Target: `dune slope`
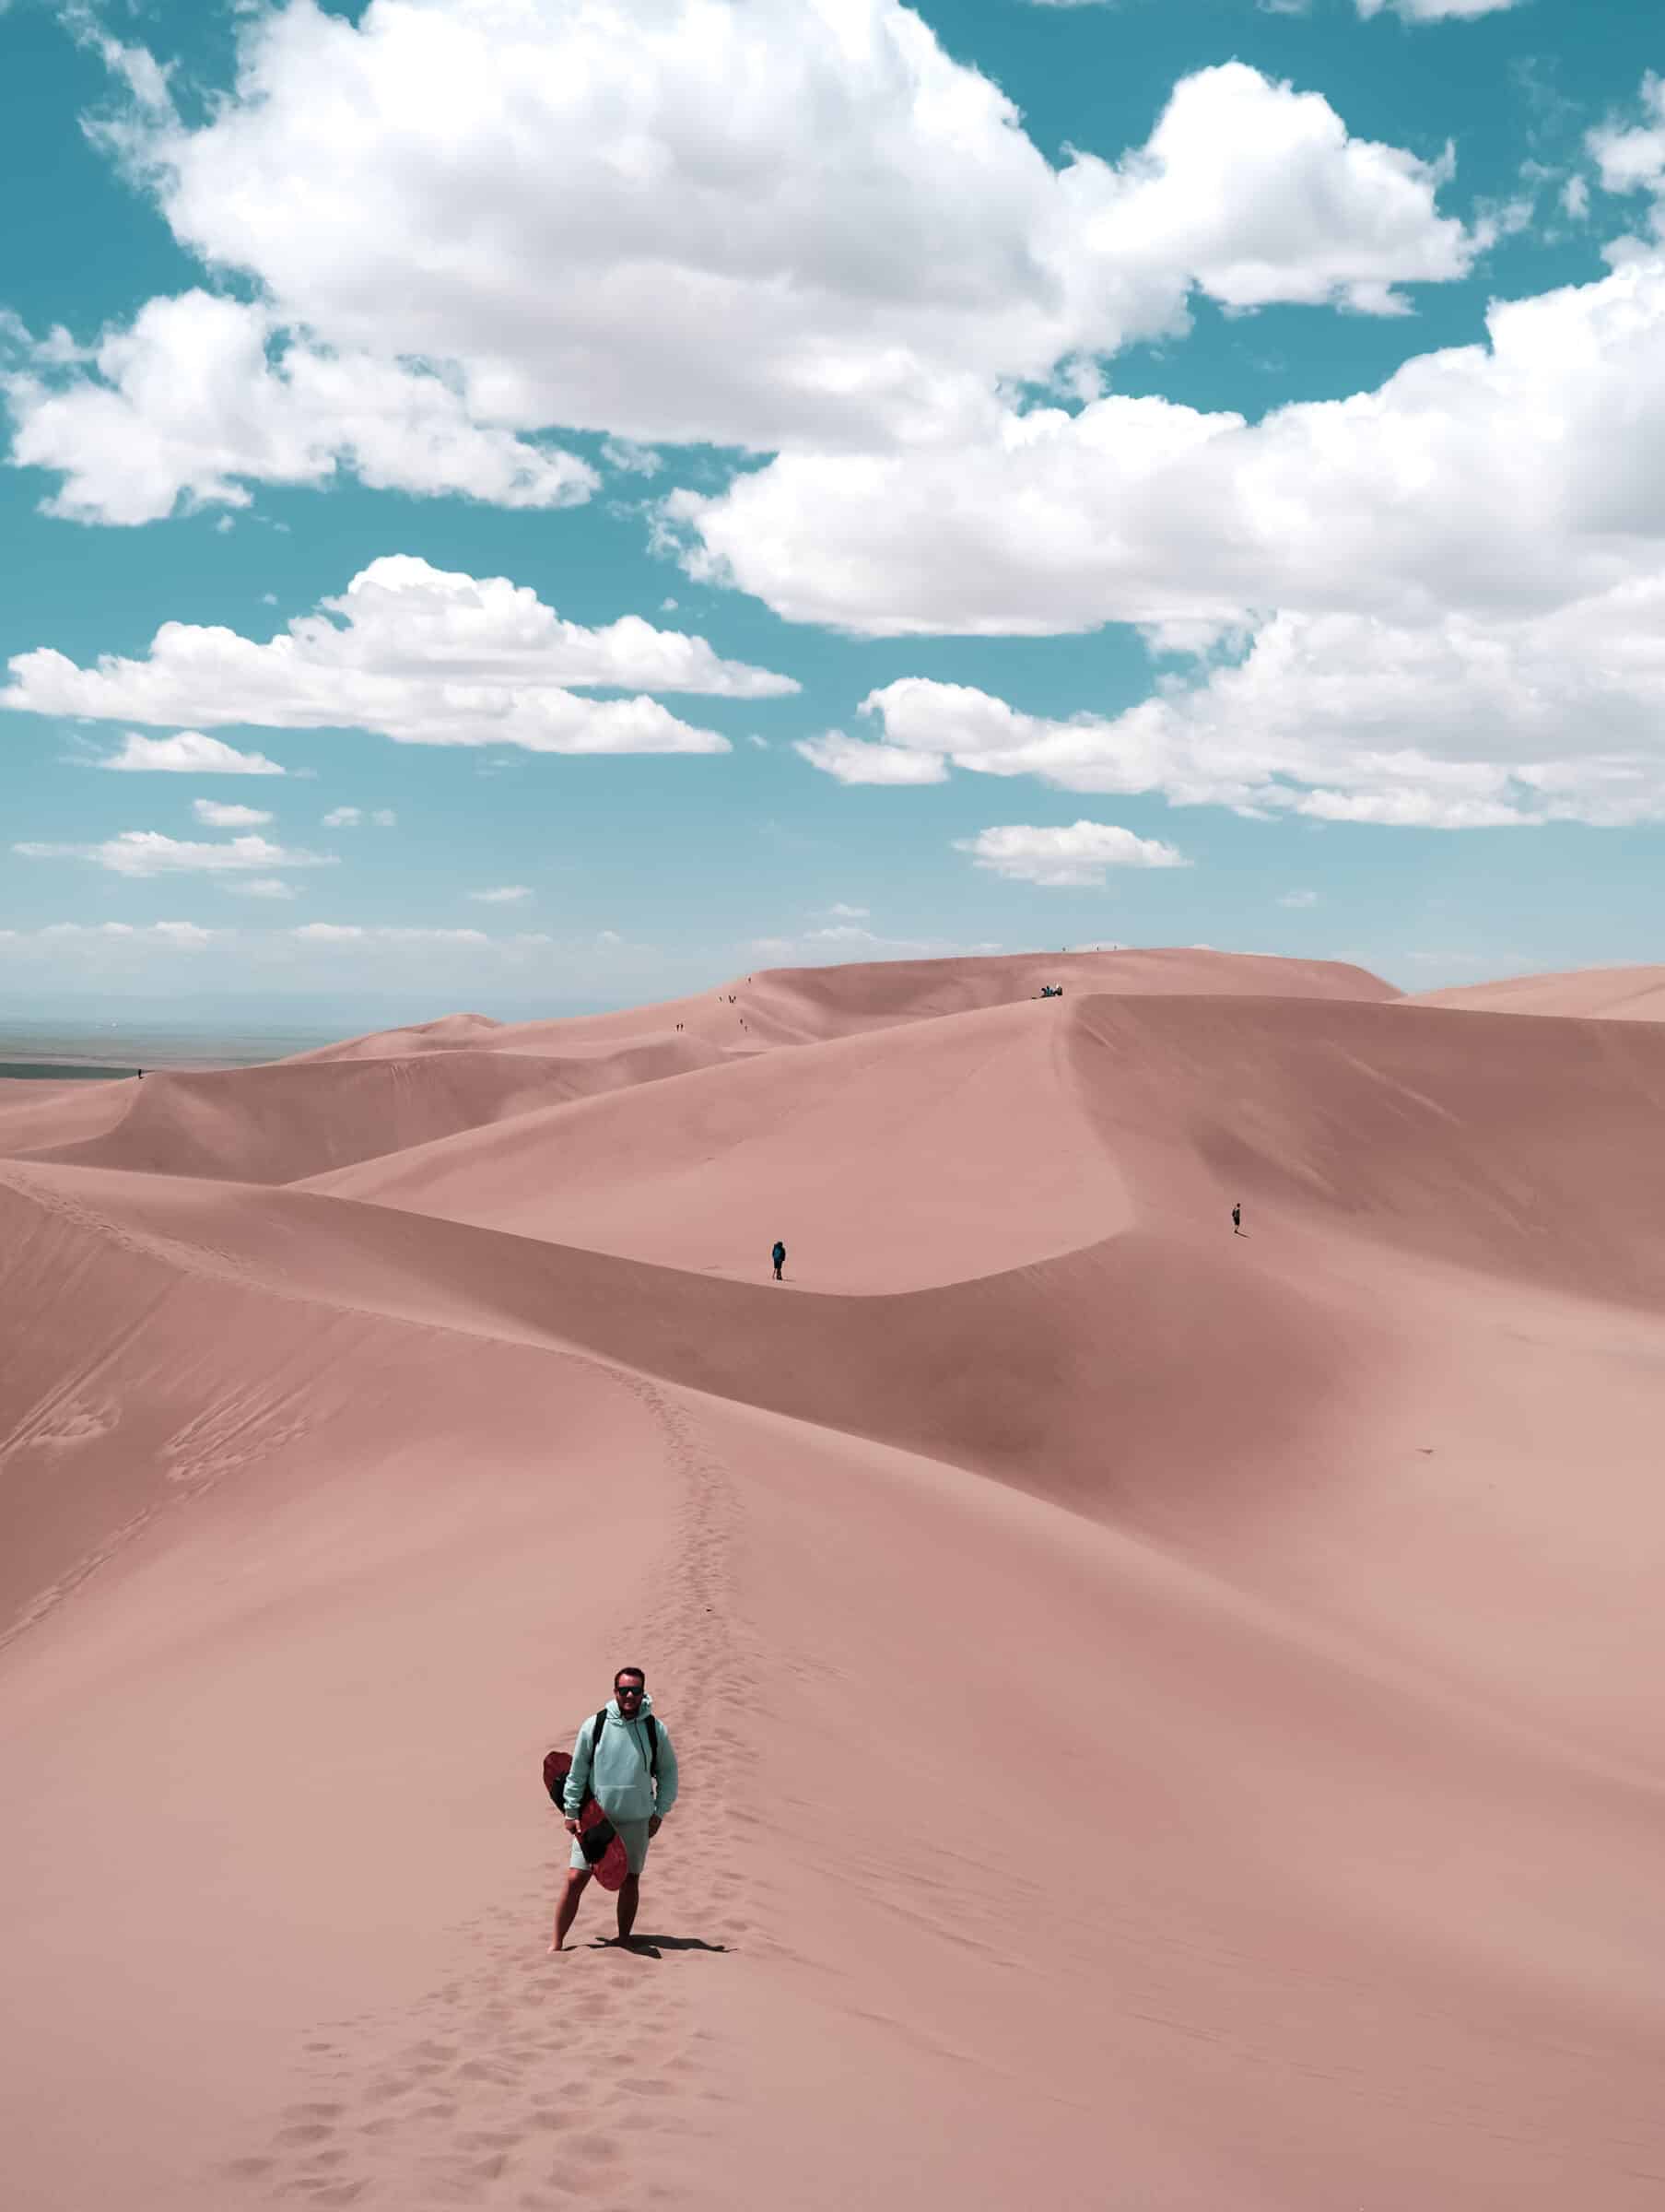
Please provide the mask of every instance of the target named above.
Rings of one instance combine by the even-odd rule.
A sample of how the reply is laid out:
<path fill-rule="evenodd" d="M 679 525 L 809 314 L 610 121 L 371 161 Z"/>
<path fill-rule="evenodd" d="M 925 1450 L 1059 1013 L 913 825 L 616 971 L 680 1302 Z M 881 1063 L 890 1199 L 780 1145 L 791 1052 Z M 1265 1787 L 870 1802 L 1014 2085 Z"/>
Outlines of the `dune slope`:
<path fill-rule="evenodd" d="M 378 1054 L 314 1065 L 291 1062 L 208 1073 L 158 1071 L 126 1087 L 126 1109 L 120 1121 L 55 1147 L 39 1142 L 40 1119 L 29 1153 L 75 1164 L 132 1169 L 160 1175 L 205 1175 L 263 1182 L 287 1182 L 389 1149 L 397 1151 L 456 1132 L 498 1123 L 549 1103 L 653 1080 L 709 1062 L 715 1053 L 694 1040 L 674 1039 L 593 1055 L 526 1057 L 462 1049 L 436 1049 L 409 1061 Z M 0 1114 L 0 1148 L 7 1147 L 8 1125 Z"/>
<path fill-rule="evenodd" d="M 284 1188 L 226 1163 L 276 1153 L 178 1115 L 169 1169 L 68 1152 L 0 1159 L 0 1742 L 18 1813 L 0 1847 L 14 2002 L 0 2035 L 0 2109 L 24 2201 L 197 2212 L 260 2204 L 834 2206 L 892 2198 L 994 2212 L 1029 2195 L 1126 2212 L 1651 2206 L 1660 2190 L 1665 1783 L 1657 1726 L 1659 1382 L 1665 1350 L 1657 1125 L 1665 1044 L 1649 1028 L 1272 995 L 1092 994 L 1014 1004 L 996 974 L 983 1001 L 863 1024 L 397 1145 L 390 1063 L 290 1065 L 285 1121 L 321 1132 L 355 1077 L 384 1084 L 378 1156 Z M 643 1885 L 648 1954 L 544 1951 L 557 1847 L 534 1768 L 628 1659 L 645 1664 L 686 1777 Z M 792 1280 L 764 1277 L 780 1211 Z"/>
<path fill-rule="evenodd" d="M 1654 1021 L 1665 1019 L 1665 967 L 1654 965 L 1522 976 L 1488 983 L 1453 987 L 1420 994 L 1413 1003 L 1479 1011 Z"/>

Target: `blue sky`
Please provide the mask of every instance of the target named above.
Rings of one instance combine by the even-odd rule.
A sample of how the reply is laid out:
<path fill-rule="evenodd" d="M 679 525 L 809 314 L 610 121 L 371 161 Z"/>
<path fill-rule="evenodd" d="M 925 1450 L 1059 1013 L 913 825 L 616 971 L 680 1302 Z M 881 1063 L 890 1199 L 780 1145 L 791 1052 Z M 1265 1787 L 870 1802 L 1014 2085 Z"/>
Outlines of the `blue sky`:
<path fill-rule="evenodd" d="M 1655 958 L 1665 759 L 1665 39 L 1621 0 L 1351 0 L 804 6 L 427 0 L 398 9 L 14 4 L 0 14 L 7 102 L 0 346 L 7 428 L 0 1013 L 108 1002 L 404 1012 L 606 1004 L 691 987 L 761 962 L 1107 942 L 1191 944 L 1357 959 L 1413 989 L 1502 971 Z"/>

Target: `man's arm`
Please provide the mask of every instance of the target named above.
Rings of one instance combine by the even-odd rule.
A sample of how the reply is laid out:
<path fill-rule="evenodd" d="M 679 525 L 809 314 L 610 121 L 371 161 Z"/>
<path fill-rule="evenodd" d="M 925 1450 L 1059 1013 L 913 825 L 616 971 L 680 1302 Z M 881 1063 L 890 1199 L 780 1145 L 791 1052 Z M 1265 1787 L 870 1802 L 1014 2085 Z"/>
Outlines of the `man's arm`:
<path fill-rule="evenodd" d="M 655 1794 L 656 1817 L 662 1820 L 668 1815 L 676 1799 L 679 1784 L 678 1770 L 674 1750 L 668 1732 L 662 1724 L 659 1728 L 659 1768 Z"/>
<path fill-rule="evenodd" d="M 575 1744 L 571 1765 L 566 1779 L 563 1795 L 563 1812 L 568 1819 L 576 1820 L 591 1790 L 592 1777 L 594 1721 L 592 1717 L 581 1725 Z"/>

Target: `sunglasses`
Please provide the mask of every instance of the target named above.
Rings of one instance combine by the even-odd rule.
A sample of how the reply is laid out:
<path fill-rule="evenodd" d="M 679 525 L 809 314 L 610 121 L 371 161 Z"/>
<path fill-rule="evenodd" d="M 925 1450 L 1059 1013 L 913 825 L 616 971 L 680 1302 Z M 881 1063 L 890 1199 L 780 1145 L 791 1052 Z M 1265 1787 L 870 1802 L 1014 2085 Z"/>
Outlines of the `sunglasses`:
<path fill-rule="evenodd" d="M 630 1687 L 627 1686 L 616 1688 L 616 1695 L 620 1698 L 639 1698 L 644 1694 L 644 1686 Z"/>

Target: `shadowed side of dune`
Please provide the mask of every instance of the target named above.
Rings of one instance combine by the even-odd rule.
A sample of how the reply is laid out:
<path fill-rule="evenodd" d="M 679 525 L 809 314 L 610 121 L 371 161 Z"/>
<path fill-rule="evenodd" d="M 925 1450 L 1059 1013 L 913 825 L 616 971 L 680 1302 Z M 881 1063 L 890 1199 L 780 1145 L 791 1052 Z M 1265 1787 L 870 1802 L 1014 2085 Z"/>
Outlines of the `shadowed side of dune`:
<path fill-rule="evenodd" d="M 1564 1020 L 1530 1022 L 1420 1007 L 1178 1001 L 1118 1002 L 1103 997 L 1083 1008 L 1069 1042 L 1086 1108 L 1148 1220 L 1218 1218 L 1223 1206 L 1242 1198 L 1250 1233 L 1297 1222 L 1554 1289 L 1656 1308 L 1665 1301 L 1665 1036 L 1648 1025 Z"/>

